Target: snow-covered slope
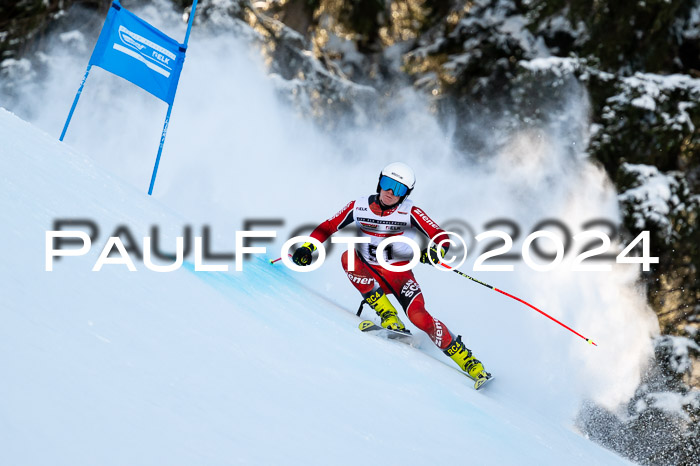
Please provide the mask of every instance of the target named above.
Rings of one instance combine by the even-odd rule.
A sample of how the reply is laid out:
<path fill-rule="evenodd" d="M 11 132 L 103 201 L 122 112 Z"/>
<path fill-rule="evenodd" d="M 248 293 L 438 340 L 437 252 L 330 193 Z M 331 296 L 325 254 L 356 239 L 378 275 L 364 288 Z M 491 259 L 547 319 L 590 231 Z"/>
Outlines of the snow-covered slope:
<path fill-rule="evenodd" d="M 521 346 L 493 333 L 486 339 L 469 329 L 497 379 L 480 393 L 427 342 L 416 348 L 362 334 L 356 328 L 355 299 L 340 307 L 323 287 L 309 290 L 315 274 L 302 275 L 268 264 L 263 256 L 246 263 L 243 272 L 193 272 L 189 266 L 172 273 L 153 273 L 137 262 L 138 272 L 129 272 L 125 266 L 107 264 L 99 273 L 91 271 L 108 233 L 119 223 L 144 236 L 153 224 L 161 226 L 163 249 L 171 250 L 186 218 L 95 165 L 89 159 L 0 108 L 0 242 L 2 246 L 0 316 L 0 465 L 154 464 L 464 464 L 478 457 L 480 464 L 619 464 L 625 461 L 578 435 L 572 426 L 569 405 L 556 402 L 556 393 L 547 391 L 549 375 L 544 352 L 524 336 Z M 57 260 L 53 272 L 44 271 L 45 233 L 57 218 L 91 218 L 101 227 L 100 237 L 88 255 Z M 559 349 L 567 336 L 562 333 L 546 344 L 550 352 L 582 372 L 585 368 Z M 577 383 L 575 378 L 557 381 L 558 388 Z M 528 323 L 548 325 L 521 311 Z M 577 340 L 582 354 L 596 349 Z M 516 333 L 500 320 L 505 335 Z M 460 321 L 447 310 L 440 316 Z"/>

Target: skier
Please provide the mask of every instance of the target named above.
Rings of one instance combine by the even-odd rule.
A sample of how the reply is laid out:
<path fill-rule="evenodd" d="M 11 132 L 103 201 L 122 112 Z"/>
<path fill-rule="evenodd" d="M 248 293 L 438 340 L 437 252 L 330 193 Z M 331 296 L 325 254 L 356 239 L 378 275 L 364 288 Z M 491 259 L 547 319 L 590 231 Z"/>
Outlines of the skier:
<path fill-rule="evenodd" d="M 430 336 L 431 340 L 464 371 L 477 382 L 477 387 L 490 376 L 481 363 L 464 344 L 460 336 L 455 337 L 442 322 L 428 313 L 420 287 L 411 271 L 396 272 L 381 268 L 376 257 L 377 245 L 385 238 L 400 235 L 409 238 L 415 237 L 416 230 L 433 239 L 436 244 L 449 236 L 419 208 L 407 199 L 415 184 L 415 175 L 412 169 L 404 163 L 396 162 L 388 165 L 381 171 L 375 194 L 352 201 L 345 206 L 340 212 L 316 227 L 310 236 L 322 243 L 340 229 L 355 223 L 363 237 L 370 237 L 370 243 L 357 243 L 354 255 L 354 271 L 349 270 L 348 251 L 344 252 L 341 259 L 343 268 L 351 282 L 381 319 L 381 324 L 385 329 L 404 330 L 404 325 L 386 294 L 393 294 L 412 323 Z M 396 266 L 408 264 L 412 256 L 412 249 L 406 243 L 398 242 L 389 245 L 384 251 L 384 258 L 387 263 Z M 310 264 L 315 246 L 308 241 L 294 251 L 292 259 L 295 264 L 305 266 Z M 423 249 L 420 259 L 422 263 L 432 262 L 438 264 L 450 245 L 446 242 L 439 252 L 435 247 Z"/>

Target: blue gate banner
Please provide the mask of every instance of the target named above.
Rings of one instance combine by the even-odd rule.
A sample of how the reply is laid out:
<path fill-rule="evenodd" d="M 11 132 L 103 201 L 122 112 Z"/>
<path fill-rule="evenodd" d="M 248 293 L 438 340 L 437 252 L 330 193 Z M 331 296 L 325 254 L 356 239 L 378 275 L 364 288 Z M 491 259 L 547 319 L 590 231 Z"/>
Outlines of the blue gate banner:
<path fill-rule="evenodd" d="M 111 6 L 97 42 L 90 59 L 83 79 L 74 99 L 59 139 L 63 141 L 92 66 L 98 66 L 138 86 L 167 103 L 168 107 L 148 193 L 152 194 L 163 149 L 174 100 L 183 64 L 197 4 L 197 0 L 193 0 L 184 42 L 179 43 L 148 23 L 122 7 L 118 0 L 114 0 Z"/>
<path fill-rule="evenodd" d="M 186 47 L 119 5 L 119 1 L 114 1 L 109 11 L 89 63 L 102 68 L 131 82 L 169 104 L 173 103 L 185 55 Z"/>

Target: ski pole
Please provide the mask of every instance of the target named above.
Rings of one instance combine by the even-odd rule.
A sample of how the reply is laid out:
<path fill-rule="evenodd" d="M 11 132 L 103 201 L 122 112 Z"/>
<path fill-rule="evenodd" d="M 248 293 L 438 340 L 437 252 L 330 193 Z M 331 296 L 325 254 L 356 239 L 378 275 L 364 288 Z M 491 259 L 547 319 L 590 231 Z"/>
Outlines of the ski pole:
<path fill-rule="evenodd" d="M 273 264 L 281 260 L 283 258 L 281 257 L 278 258 L 273 260 L 270 260 L 270 264 Z M 292 254 L 288 254 L 288 255 L 291 259 L 292 255 Z"/>
<path fill-rule="evenodd" d="M 440 263 L 441 266 L 475 282 L 500 293 L 522 303 L 550 319 L 583 339 L 587 342 L 595 346 L 599 346 L 592 340 L 587 338 L 548 314 L 527 302 L 517 297 L 495 287 L 474 278 L 464 273 L 441 262 Z"/>

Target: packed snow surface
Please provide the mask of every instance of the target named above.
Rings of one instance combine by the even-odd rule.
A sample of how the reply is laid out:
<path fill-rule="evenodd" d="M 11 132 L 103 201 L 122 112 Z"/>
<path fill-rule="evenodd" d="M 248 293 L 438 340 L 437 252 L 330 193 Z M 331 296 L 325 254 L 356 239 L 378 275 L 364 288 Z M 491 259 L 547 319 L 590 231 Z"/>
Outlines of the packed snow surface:
<path fill-rule="evenodd" d="M 477 455 L 481 464 L 621 464 L 626 462 L 576 433 L 567 411 L 547 389 L 550 372 L 537 353 L 529 355 L 527 335 L 518 342 L 507 339 L 509 323 L 499 318 L 505 336 L 492 327 L 489 338 L 470 339 L 497 378 L 479 393 L 428 341 L 416 348 L 358 332 L 354 308 L 357 299 L 334 304 L 334 294 L 309 286 L 313 279 L 270 264 L 263 254 L 246 262 L 242 272 L 194 272 L 190 261 L 173 273 L 153 273 L 136 260 L 137 272 L 130 272 L 125 265 L 106 264 L 99 273 L 91 271 L 114 224 L 127 224 L 133 232 L 147 232 L 153 223 L 161 227 L 162 249 L 170 250 L 184 220 L 181 215 L 93 163 L 91 159 L 0 108 L 0 209 L 3 213 L 1 279 L 3 284 L 0 335 L 0 370 L 3 375 L 0 403 L 0 464 L 64 465 L 215 464 L 457 464 Z M 45 236 L 56 218 L 91 218 L 103 229 L 87 255 L 57 259 L 52 272 L 45 271 Z M 579 341 L 581 353 L 602 350 Z M 509 311 L 540 323 L 534 315 Z M 563 354 L 553 342 L 551 353 Z"/>
<path fill-rule="evenodd" d="M 0 108 L 0 196 L 2 260 L 0 264 L 0 465 L 191 464 L 463 464 L 478 456 L 480 464 L 615 464 L 627 462 L 579 435 L 574 420 L 582 402 L 590 400 L 612 409 L 627 401 L 637 387 L 659 325 L 635 284 L 640 267 L 612 263 L 609 272 L 573 272 L 570 265 L 584 244 L 574 243 L 560 267 L 548 272 L 535 271 L 518 258 L 524 238 L 544 219 L 558 218 L 574 234 L 587 230 L 619 224 L 618 199 L 603 171 L 588 161 L 585 151 L 589 130 L 587 99 L 573 96 L 549 128 L 500 133 L 487 122 L 472 121 L 501 147 L 480 164 L 470 163 L 453 150 L 451 129 L 435 119 L 426 100 L 408 88 L 397 90 L 390 102 L 383 102 L 381 124 L 369 123 L 375 115 L 324 132 L 277 97 L 295 92 L 298 82 L 268 75 L 257 50 L 236 34 L 229 16 L 208 23 L 228 31 L 220 34 L 195 27 L 177 94 L 153 198 L 145 195 L 162 129 L 165 104 L 102 69 L 92 69 L 64 143 L 57 140 L 96 39 L 66 32 L 41 55 L 43 73 L 37 73 L 29 60 L 3 61 L 12 96 L 0 95 L 13 114 Z M 471 251 L 463 271 L 528 301 L 597 342 L 597 348 L 514 300 L 451 273 L 420 266 L 414 270 L 430 312 L 458 334 L 496 377 L 479 393 L 439 350 L 404 318 L 418 338 L 416 348 L 361 333 L 355 313 L 360 298 L 339 266 L 340 246 L 336 246 L 318 271 L 301 274 L 268 262 L 292 234 L 305 233 L 353 199 L 374 192 L 381 167 L 399 159 L 416 169 L 417 183 L 411 198 L 443 227 L 463 233 Z M 242 263 L 224 259 L 229 271 L 195 272 L 191 253 L 177 272 L 155 273 L 134 256 L 135 273 L 116 263 L 92 271 L 109 236 L 115 232 L 143 252 L 143 237 L 158 238 L 160 250 L 171 252 L 190 226 L 190 237 L 210 233 L 212 253 L 233 253 L 239 230 L 276 230 L 273 242 L 253 241 L 269 250 Z M 55 259 L 52 273 L 45 270 L 46 234 L 57 220 L 88 220 L 99 228 L 88 255 Z M 514 238 L 512 272 L 474 272 L 474 260 L 486 249 L 473 236 L 490 229 L 508 230 Z M 183 38 L 185 25 L 173 9 L 158 1 L 136 13 L 173 37 Z M 542 59 L 531 66 L 568 69 L 573 64 Z M 514 32 L 521 26 L 516 22 L 502 25 Z M 612 244 L 612 257 L 625 245 Z M 350 86 L 359 95 L 368 89 Z"/>

